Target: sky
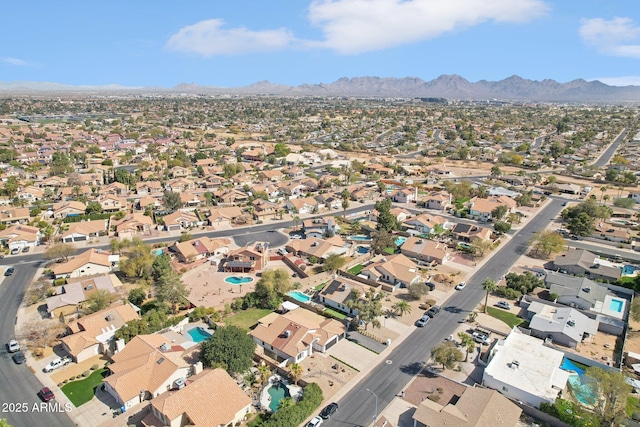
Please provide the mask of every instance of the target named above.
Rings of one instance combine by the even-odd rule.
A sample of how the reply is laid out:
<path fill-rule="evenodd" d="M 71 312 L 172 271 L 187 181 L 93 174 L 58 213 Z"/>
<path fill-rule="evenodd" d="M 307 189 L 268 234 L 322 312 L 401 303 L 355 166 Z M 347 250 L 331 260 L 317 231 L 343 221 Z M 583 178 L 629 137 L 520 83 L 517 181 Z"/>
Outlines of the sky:
<path fill-rule="evenodd" d="M 226 87 L 243 86 L 266 80 L 277 84 L 330 83 L 342 77 L 417 77 L 428 81 L 444 74 L 457 74 L 472 82 L 482 80 L 497 81 L 514 75 L 533 80 L 553 79 L 563 83 L 576 79 L 597 80 L 613 85 L 640 84 L 640 4 L 635 0 L 192 0 L 64 1 L 32 0 L 27 4 L 13 1 L 3 4 L 0 34 L 0 82 L 26 81 L 52 82 L 76 85 L 107 85 L 172 87 L 181 83 Z"/>

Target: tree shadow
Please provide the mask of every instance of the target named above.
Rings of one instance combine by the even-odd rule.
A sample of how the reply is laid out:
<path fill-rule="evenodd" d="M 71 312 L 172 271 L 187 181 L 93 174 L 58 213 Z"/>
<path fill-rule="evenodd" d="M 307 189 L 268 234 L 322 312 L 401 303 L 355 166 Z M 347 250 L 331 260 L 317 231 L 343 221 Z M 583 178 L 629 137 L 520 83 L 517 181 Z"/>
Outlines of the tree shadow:
<path fill-rule="evenodd" d="M 408 374 L 414 376 L 422 372 L 424 368 L 424 364 L 421 362 L 414 362 L 412 363 L 400 366 L 400 371 L 406 374 Z"/>
<path fill-rule="evenodd" d="M 469 310 L 464 310 L 458 307 L 454 306 L 446 306 L 448 307 L 444 307 L 443 310 L 448 312 L 458 314 L 464 312 L 469 312 Z"/>

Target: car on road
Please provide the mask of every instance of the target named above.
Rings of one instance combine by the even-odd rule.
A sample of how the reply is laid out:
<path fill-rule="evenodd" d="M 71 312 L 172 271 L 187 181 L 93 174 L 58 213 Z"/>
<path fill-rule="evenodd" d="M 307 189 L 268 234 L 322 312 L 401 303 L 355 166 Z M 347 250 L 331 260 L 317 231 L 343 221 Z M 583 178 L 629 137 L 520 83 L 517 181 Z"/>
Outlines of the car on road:
<path fill-rule="evenodd" d="M 465 288 L 466 286 L 466 282 L 463 281 L 459 283 L 455 286 L 456 291 L 457 290 L 461 290 Z"/>
<path fill-rule="evenodd" d="M 415 325 L 418 327 L 423 327 L 429 322 L 430 318 L 429 316 L 425 314 L 419 319 L 415 322 Z"/>
<path fill-rule="evenodd" d="M 71 363 L 71 359 L 68 357 L 58 357 L 45 366 L 44 371 L 46 373 L 52 372 L 54 370 L 67 365 Z"/>
<path fill-rule="evenodd" d="M 511 308 L 511 304 L 505 301 L 500 301 L 496 303 L 496 307 L 501 308 L 506 310 L 510 310 Z"/>
<path fill-rule="evenodd" d="M 295 235 L 291 235 L 290 238 L 291 239 L 302 239 L 302 236 L 299 234 L 293 234 Z"/>
<path fill-rule="evenodd" d="M 440 306 L 436 305 L 434 305 L 425 313 L 426 315 L 432 318 L 439 313 L 440 309 Z"/>
<path fill-rule="evenodd" d="M 43 387 L 38 393 L 39 397 L 45 402 L 49 402 L 55 398 L 54 393 L 47 387 Z"/>
<path fill-rule="evenodd" d="M 15 339 L 11 339 L 7 344 L 7 348 L 10 353 L 14 353 L 19 351 L 20 349 L 19 343 Z"/>
<path fill-rule="evenodd" d="M 21 351 L 17 351 L 17 352 L 13 354 L 12 358 L 15 363 L 18 364 L 22 364 L 26 362 L 26 358 L 23 352 Z"/>
<path fill-rule="evenodd" d="M 472 334 L 473 340 L 477 343 L 484 345 L 488 345 L 491 343 L 491 339 L 485 334 L 478 332 L 473 332 Z"/>
<path fill-rule="evenodd" d="M 328 405 L 321 411 L 320 416 L 321 418 L 326 419 L 330 418 L 338 409 L 338 404 L 334 402 L 333 402 Z"/>
<path fill-rule="evenodd" d="M 14 273 L 15 269 L 12 267 L 10 267 L 5 271 L 4 276 L 10 276 Z"/>
<path fill-rule="evenodd" d="M 323 420 L 320 416 L 316 416 L 306 424 L 306 427 L 317 427 L 323 424 Z"/>

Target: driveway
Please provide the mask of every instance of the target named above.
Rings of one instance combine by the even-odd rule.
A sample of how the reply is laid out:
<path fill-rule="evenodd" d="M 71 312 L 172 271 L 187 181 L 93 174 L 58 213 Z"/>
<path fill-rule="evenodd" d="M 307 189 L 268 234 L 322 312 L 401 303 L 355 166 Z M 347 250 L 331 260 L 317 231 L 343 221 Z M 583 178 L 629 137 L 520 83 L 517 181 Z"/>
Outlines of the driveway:
<path fill-rule="evenodd" d="M 328 350 L 327 354 L 334 357 L 355 368 L 360 371 L 369 370 L 379 363 L 379 355 L 347 339 L 342 339 L 335 345 Z"/>

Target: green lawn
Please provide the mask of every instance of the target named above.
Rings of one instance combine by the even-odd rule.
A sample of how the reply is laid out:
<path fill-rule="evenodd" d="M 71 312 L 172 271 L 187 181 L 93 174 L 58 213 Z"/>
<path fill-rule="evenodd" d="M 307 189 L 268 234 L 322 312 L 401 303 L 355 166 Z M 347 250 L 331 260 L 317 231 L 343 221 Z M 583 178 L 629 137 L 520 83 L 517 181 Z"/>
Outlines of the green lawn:
<path fill-rule="evenodd" d="M 71 382 L 66 384 L 61 389 L 73 404 L 78 407 L 90 401 L 95 396 L 95 390 L 101 383 L 103 379 L 102 373 L 106 369 L 98 369 L 92 373 L 89 377 L 81 380 Z"/>
<path fill-rule="evenodd" d="M 324 282 L 314 287 L 314 290 L 317 291 L 322 291 L 328 282 Z"/>
<path fill-rule="evenodd" d="M 640 410 L 640 403 L 638 399 L 632 396 L 628 396 L 627 398 L 626 405 L 626 412 L 628 417 L 630 418 L 632 417 L 634 412 L 639 412 Z"/>
<path fill-rule="evenodd" d="M 510 312 L 492 307 L 487 307 L 487 312 L 489 315 L 502 321 L 508 325 L 512 328 L 521 324 L 525 320 L 518 317 Z"/>
<path fill-rule="evenodd" d="M 224 319 L 225 324 L 232 325 L 248 330 L 256 324 L 259 319 L 272 312 L 274 310 L 253 308 L 247 310 L 239 311 L 229 316 Z"/>
<path fill-rule="evenodd" d="M 362 270 L 365 267 L 361 264 L 357 264 L 349 269 L 348 272 L 354 275 L 358 275 Z"/>
<path fill-rule="evenodd" d="M 324 312 L 328 313 L 335 317 L 339 319 L 344 319 L 348 316 L 343 313 L 327 307 L 326 306 Z"/>

